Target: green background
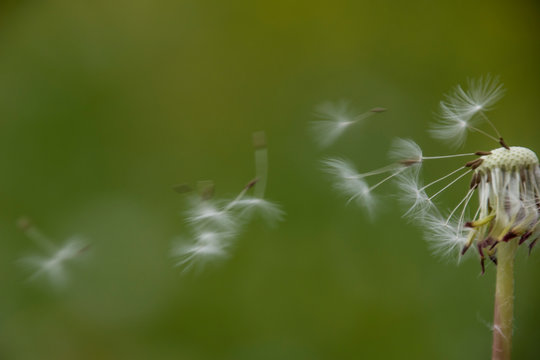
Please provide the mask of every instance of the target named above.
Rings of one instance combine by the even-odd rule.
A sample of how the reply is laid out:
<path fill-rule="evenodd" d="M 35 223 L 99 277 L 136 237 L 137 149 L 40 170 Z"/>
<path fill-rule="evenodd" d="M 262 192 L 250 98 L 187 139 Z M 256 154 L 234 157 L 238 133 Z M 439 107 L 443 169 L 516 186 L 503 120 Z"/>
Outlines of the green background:
<path fill-rule="evenodd" d="M 470 77 L 499 74 L 508 91 L 491 116 L 509 143 L 538 150 L 540 75 L 539 11 L 535 1 L 217 1 L 189 0 L 1 1 L 0 6 L 0 359 L 488 359 L 490 355 L 494 267 L 483 276 L 474 255 L 457 266 L 457 260 L 433 256 L 418 227 L 402 218 L 391 184 L 377 189 L 383 199 L 374 222 L 332 191 L 329 179 L 320 172 L 320 158 L 336 154 L 350 158 L 362 170 L 385 165 L 388 146 L 395 136 L 415 138 L 427 154 L 449 154 L 451 150 L 428 137 L 426 131 L 443 93 Z M 251 132 L 265 130 L 268 138 L 270 163 L 267 197 L 281 204 L 287 213 L 286 220 L 274 229 L 257 220 L 239 237 L 230 259 L 219 266 L 211 266 L 199 275 L 182 275 L 168 254 L 172 239 L 187 231 L 180 212 L 187 207 L 183 198 L 170 189 L 176 183 L 213 179 L 219 196 L 234 196 L 254 175 Z M 76 233 L 92 241 L 91 253 L 71 270 L 71 284 L 60 291 L 26 280 L 29 273 L 17 265 L 17 259 L 37 248 L 14 224 L 19 216 L 26 215 L 59 243 Z M 520 249 L 517 268 L 514 358 L 533 359 L 538 355 L 540 255 Z M 350 132 L 326 152 L 316 148 L 307 130 L 317 103 L 348 98 L 359 111 L 382 105 L 390 110 Z M 497 147 L 491 140 L 472 134 L 464 149 L 475 151 Z M 440 161 L 426 168 L 426 176 L 440 176 L 462 163 Z M 466 180 L 443 195 L 448 208 L 465 194 Z"/>

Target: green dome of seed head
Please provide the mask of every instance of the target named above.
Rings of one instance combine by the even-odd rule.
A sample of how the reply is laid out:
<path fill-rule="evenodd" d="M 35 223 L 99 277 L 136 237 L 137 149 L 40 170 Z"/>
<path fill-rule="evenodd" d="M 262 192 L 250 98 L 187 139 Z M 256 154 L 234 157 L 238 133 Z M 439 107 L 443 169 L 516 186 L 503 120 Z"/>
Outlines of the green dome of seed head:
<path fill-rule="evenodd" d="M 524 147 L 511 147 L 507 149 L 503 147 L 491 151 L 491 154 L 480 157 L 483 161 L 477 170 L 481 172 L 490 171 L 497 168 L 504 170 L 510 171 L 522 168 L 529 168 L 527 167 L 538 165 L 539 163 L 537 155 L 532 151 Z"/>

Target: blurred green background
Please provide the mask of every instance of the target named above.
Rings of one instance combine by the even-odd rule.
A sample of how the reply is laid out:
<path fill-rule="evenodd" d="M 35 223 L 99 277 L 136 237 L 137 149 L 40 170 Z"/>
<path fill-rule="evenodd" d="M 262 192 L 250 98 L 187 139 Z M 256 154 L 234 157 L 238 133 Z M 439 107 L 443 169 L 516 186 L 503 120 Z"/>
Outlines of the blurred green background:
<path fill-rule="evenodd" d="M 491 116 L 509 143 L 538 149 L 540 76 L 539 9 L 535 1 L 244 1 L 160 0 L 74 1 L 70 0 L 22 1 L 0 1 L 0 359 L 486 359 L 490 357 L 494 270 L 491 265 L 484 277 L 474 257 L 462 262 L 433 256 L 419 228 L 401 218 L 391 185 L 379 188 L 378 194 L 385 197 L 374 222 L 331 190 L 330 182 L 320 171 L 320 158 L 329 155 L 346 155 L 363 170 L 385 165 L 387 148 L 394 136 L 413 137 L 431 155 L 451 152 L 430 138 L 426 131 L 443 93 L 469 78 L 489 73 L 500 76 L 508 91 Z M 234 196 L 254 174 L 251 134 L 259 129 L 267 132 L 270 162 L 267 198 L 280 203 L 287 213 L 286 221 L 272 230 L 257 220 L 240 236 L 229 260 L 198 275 L 182 276 L 169 255 L 170 240 L 187 230 L 181 214 L 186 201 L 170 189 L 173 184 L 213 178 L 218 196 Z M 72 268 L 70 286 L 58 291 L 26 280 L 29 274 L 16 261 L 37 248 L 14 224 L 24 214 L 59 243 L 76 233 L 92 241 L 92 251 L 84 262 Z M 540 256 L 536 250 L 530 258 L 521 248 L 517 268 L 514 358 L 536 359 L 540 319 Z M 327 151 L 319 151 L 306 131 L 316 103 L 347 98 L 359 111 L 382 105 L 390 110 L 361 128 L 353 130 Z M 486 139 L 471 134 L 465 149 L 483 151 L 495 146 Z M 432 177 L 456 166 L 441 161 L 425 171 Z M 445 194 L 449 207 L 464 193 L 457 187 Z"/>

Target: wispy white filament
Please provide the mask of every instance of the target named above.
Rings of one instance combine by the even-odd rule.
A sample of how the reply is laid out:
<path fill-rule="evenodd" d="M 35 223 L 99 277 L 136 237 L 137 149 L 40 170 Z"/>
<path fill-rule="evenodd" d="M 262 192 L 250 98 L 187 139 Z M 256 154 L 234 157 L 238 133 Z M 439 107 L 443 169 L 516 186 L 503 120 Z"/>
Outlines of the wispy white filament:
<path fill-rule="evenodd" d="M 455 179 L 453 180 L 448 184 L 440 190 L 433 195 L 431 195 L 429 199 L 431 200 L 436 197 L 451 186 L 463 177 L 472 171 L 473 170 L 468 170 L 468 171 L 460 175 Z"/>
<path fill-rule="evenodd" d="M 433 206 L 433 204 L 427 195 L 421 182 L 419 174 L 421 168 L 415 166 L 402 173 L 397 177 L 396 181 L 401 191 L 400 195 L 400 199 L 405 205 L 409 207 L 403 216 L 416 220 L 423 217 Z"/>
<path fill-rule="evenodd" d="M 421 162 L 423 158 L 421 149 L 412 139 L 406 139 L 398 138 L 393 140 L 389 154 L 390 158 L 395 161 L 399 161 L 408 160 Z"/>
<path fill-rule="evenodd" d="M 253 197 L 245 197 L 235 201 L 232 205 L 232 209 L 238 210 L 240 217 L 247 220 L 253 215 L 258 214 L 271 226 L 275 226 L 276 223 L 283 220 L 285 214 L 279 205 L 261 198 Z"/>
<path fill-rule="evenodd" d="M 465 170 L 466 168 L 462 166 L 460 166 L 460 167 L 449 173 L 440 178 L 437 179 L 422 187 L 421 190 L 424 190 L 441 181 L 457 173 L 457 172 Z"/>
<path fill-rule="evenodd" d="M 390 179 L 395 178 L 401 191 L 400 199 L 408 205 L 405 216 L 425 227 L 427 238 L 437 252 L 447 254 L 457 249 L 463 256 L 471 246 L 476 248 L 484 271 L 484 261 L 487 257 L 497 263 L 497 244 L 518 238 L 520 244 L 527 241 L 531 250 L 540 235 L 540 211 L 538 205 L 540 194 L 540 167 L 536 154 L 529 149 L 507 145 L 492 122 L 485 115 L 505 93 L 497 78 L 486 76 L 478 79 L 469 80 L 466 87 L 456 86 L 440 103 L 438 121 L 431 130 L 433 136 L 459 146 L 464 143 L 468 131 L 479 133 L 497 142 L 500 147 L 490 151 L 434 156 L 424 156 L 422 150 L 414 141 L 407 139 L 397 139 L 393 141 L 389 155 L 395 164 L 360 174 L 350 162 L 340 159 L 328 159 L 324 161 L 325 171 L 334 176 L 334 186 L 348 198 L 348 202 L 354 201 L 370 210 L 373 206 L 372 191 Z M 444 175 L 424 185 L 418 175 L 426 160 L 453 159 L 473 156 L 477 157 Z M 471 175 L 465 194 L 449 212 L 439 210 L 432 200 L 448 190 L 467 175 Z M 380 175 L 382 179 L 370 187 L 367 182 L 366 177 Z M 353 122 L 342 119 L 342 129 L 350 126 Z M 438 190 L 430 191 L 436 183 Z M 478 202 L 472 199 L 478 194 Z M 479 127 L 487 124 L 490 128 Z"/>
<path fill-rule="evenodd" d="M 186 220 L 192 229 L 193 236 L 190 241 L 176 241 L 171 251 L 171 255 L 177 259 L 176 265 L 184 267 L 183 272 L 191 269 L 198 262 L 200 267 L 212 260 L 226 257 L 228 251 L 237 236 L 254 215 L 258 215 L 270 225 L 274 225 L 284 217 L 284 213 L 278 205 L 269 201 L 259 198 L 246 196 L 243 190 L 238 197 L 228 201 L 217 201 L 198 199 L 191 199 L 192 208 L 188 210 Z"/>
<path fill-rule="evenodd" d="M 455 213 L 461 206 L 464 203 L 463 209 L 462 216 L 460 216 L 460 222 L 462 222 L 463 215 L 469 201 L 470 200 L 474 193 L 474 189 L 470 189 L 465 196 L 451 212 L 448 216 L 446 222 L 447 223 L 449 223 Z"/>
<path fill-rule="evenodd" d="M 176 266 L 183 266 L 183 273 L 198 265 L 202 268 L 207 262 L 216 260 L 226 258 L 228 254 L 227 249 L 230 244 L 230 240 L 234 238 L 235 233 L 219 232 L 205 231 L 197 234 L 195 240 L 189 244 L 181 239 L 177 239 L 173 244 L 171 250 L 171 255 L 178 260 L 176 260 Z"/>
<path fill-rule="evenodd" d="M 352 110 L 346 101 L 340 101 L 338 102 L 325 102 L 317 106 L 315 115 L 321 120 L 311 122 L 311 128 L 317 142 L 322 147 L 328 147 L 333 143 L 351 126 L 360 122 L 375 113 L 370 111 L 363 113 L 358 113 Z"/>
<path fill-rule="evenodd" d="M 266 141 L 264 133 L 260 132 L 254 134 L 256 177 L 245 186 L 236 197 L 231 200 L 215 200 L 205 196 L 193 197 L 186 213 L 186 221 L 191 231 L 191 235 L 187 241 L 183 240 L 176 240 L 171 249 L 171 254 L 176 260 L 176 265 L 183 267 L 184 272 L 195 267 L 201 267 L 210 261 L 226 258 L 236 238 L 242 231 L 248 222 L 256 215 L 265 220 L 269 225 L 273 225 L 284 218 L 284 213 L 278 205 L 263 198 L 266 187 L 267 169 L 267 156 Z M 253 191 L 253 196 L 248 196 L 249 191 Z"/>
<path fill-rule="evenodd" d="M 334 180 L 334 187 L 340 192 L 348 198 L 347 202 L 356 201 L 356 203 L 365 208 L 370 213 L 372 213 L 374 204 L 374 199 L 371 193 L 368 185 L 364 180 L 362 175 L 358 173 L 351 163 L 342 159 L 327 159 L 323 161 L 323 168 L 326 172 L 333 176 Z"/>
<path fill-rule="evenodd" d="M 502 84 L 499 81 L 498 77 L 493 77 L 489 75 L 482 77 L 468 80 L 468 87 L 465 91 L 459 84 L 450 95 L 447 95 L 447 105 L 460 114 L 469 118 L 481 112 L 489 111 L 497 101 L 501 99 L 505 91 Z"/>
<path fill-rule="evenodd" d="M 20 263 L 33 271 L 33 273 L 29 279 L 34 280 L 45 278 L 48 282 L 54 286 L 59 287 L 65 286 L 69 280 L 68 269 L 69 263 L 81 255 L 88 246 L 88 243 L 80 237 L 75 236 L 68 239 L 63 246 L 58 247 L 51 243 L 47 246 L 49 249 L 48 254 L 30 255 L 20 259 Z"/>
<path fill-rule="evenodd" d="M 438 122 L 432 125 L 431 133 L 433 137 L 446 141 L 457 147 L 462 145 L 466 139 L 467 131 L 475 131 L 483 134 L 497 141 L 500 135 L 494 126 L 485 115 L 504 94 L 503 86 L 499 83 L 498 79 L 490 76 L 485 77 L 468 81 L 468 88 L 464 89 L 458 84 L 451 93 L 447 94 L 445 100 L 441 101 L 439 105 Z M 476 127 L 479 124 L 484 121 L 488 122 L 495 132 L 495 137 Z"/>
<path fill-rule="evenodd" d="M 427 214 L 422 220 L 425 230 L 425 236 L 431 247 L 434 252 L 443 256 L 458 252 L 467 242 L 469 229 L 464 229 L 455 222 L 448 223 L 436 210 Z"/>

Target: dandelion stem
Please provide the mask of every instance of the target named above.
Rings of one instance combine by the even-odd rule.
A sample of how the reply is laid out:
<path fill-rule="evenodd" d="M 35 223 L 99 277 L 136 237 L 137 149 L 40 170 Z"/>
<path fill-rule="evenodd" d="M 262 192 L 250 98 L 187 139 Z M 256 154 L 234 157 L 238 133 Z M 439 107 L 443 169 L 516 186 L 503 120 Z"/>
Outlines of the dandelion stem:
<path fill-rule="evenodd" d="M 500 242 L 497 248 L 497 255 L 498 261 L 496 279 L 496 289 L 494 311 L 493 339 L 492 356 L 492 360 L 509 360 L 511 356 L 513 321 L 514 289 L 514 277 L 513 273 L 515 253 L 518 245 L 517 240 L 515 239 L 506 243 Z"/>

